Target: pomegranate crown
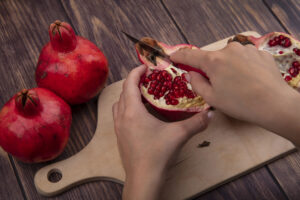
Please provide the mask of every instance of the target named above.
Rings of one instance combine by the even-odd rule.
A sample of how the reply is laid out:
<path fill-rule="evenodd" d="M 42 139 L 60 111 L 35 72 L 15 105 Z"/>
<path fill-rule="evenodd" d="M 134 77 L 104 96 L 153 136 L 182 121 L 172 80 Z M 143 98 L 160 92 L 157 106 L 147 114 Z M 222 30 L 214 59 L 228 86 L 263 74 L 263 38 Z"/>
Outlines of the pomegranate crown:
<path fill-rule="evenodd" d="M 37 94 L 34 90 L 23 89 L 19 92 L 18 92 L 15 98 L 15 104 L 18 111 L 23 114 L 27 116 L 29 116 L 37 114 L 40 108 L 40 102 L 39 98 Z"/>
<path fill-rule="evenodd" d="M 77 44 L 76 36 L 74 31 L 70 25 L 70 24 L 57 20 L 51 24 L 49 28 L 49 32 L 50 40 L 52 47 L 55 51 L 64 52 L 69 52 L 75 49 Z"/>

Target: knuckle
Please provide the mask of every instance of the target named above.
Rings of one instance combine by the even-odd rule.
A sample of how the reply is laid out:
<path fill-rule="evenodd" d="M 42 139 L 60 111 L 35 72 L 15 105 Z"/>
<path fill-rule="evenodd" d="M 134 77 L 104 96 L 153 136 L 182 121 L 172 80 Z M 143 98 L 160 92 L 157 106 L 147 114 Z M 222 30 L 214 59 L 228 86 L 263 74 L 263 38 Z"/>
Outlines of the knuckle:
<path fill-rule="evenodd" d="M 232 42 L 228 44 L 227 43 L 227 48 L 225 49 L 232 50 L 239 50 L 243 48 L 244 46 L 238 42 Z"/>
<path fill-rule="evenodd" d="M 210 63 L 218 63 L 222 62 L 223 58 L 223 55 L 221 53 L 217 52 L 210 52 L 212 53 L 208 53 L 206 56 L 207 62 Z"/>

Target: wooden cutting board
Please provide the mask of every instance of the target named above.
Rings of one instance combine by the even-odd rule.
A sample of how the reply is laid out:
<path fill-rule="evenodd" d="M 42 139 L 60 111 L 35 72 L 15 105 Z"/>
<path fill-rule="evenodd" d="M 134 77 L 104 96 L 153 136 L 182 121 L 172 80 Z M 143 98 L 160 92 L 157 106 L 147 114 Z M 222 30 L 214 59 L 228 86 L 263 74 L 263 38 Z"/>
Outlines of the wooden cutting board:
<path fill-rule="evenodd" d="M 293 144 L 285 139 L 259 127 L 232 119 L 217 111 L 207 130 L 196 135 L 185 145 L 179 155 L 177 160 L 169 171 L 167 180 L 162 192 L 162 199 L 179 200 L 189 198 L 218 186 L 267 163 L 296 149 Z M 125 175 L 121 163 L 118 151 L 116 138 L 113 125 L 112 108 L 113 103 L 117 101 L 120 95 L 123 81 L 119 81 L 110 85 L 103 90 L 98 100 L 98 122 L 95 134 L 90 143 L 81 151 L 75 155 L 65 160 L 52 164 L 41 169 L 36 174 L 34 180 L 37 190 L 41 195 L 50 196 L 58 194 L 76 185 L 86 182 L 96 180 L 109 180 L 121 183 L 125 180 Z M 223 48 L 227 44 L 227 39 L 225 39 L 201 48 L 207 50 L 215 50 Z M 48 179 L 52 172 L 61 173 L 62 177 L 58 182 L 50 182 Z M 204 141 L 210 141 L 210 146 L 201 148 L 196 147 Z M 244 32 L 243 34 L 259 36 L 257 32 Z"/>

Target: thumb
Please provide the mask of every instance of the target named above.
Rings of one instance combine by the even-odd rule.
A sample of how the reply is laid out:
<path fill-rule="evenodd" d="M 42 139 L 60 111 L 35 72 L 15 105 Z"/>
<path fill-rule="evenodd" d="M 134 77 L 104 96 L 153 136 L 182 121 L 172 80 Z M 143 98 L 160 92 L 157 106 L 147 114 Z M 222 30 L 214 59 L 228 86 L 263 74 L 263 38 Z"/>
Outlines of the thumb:
<path fill-rule="evenodd" d="M 211 94 L 212 90 L 212 87 L 209 81 L 204 77 L 200 74 L 195 72 L 190 72 L 188 73 L 190 81 L 190 82 L 192 86 L 193 90 L 194 91 L 199 95 L 203 97 L 205 100 L 210 99 Z"/>
<path fill-rule="evenodd" d="M 198 133 L 206 129 L 208 125 L 209 121 L 212 117 L 213 115 L 213 111 L 208 111 L 206 110 L 194 115 L 192 117 L 182 121 L 176 122 L 177 124 L 185 130 L 185 135 L 187 140 L 188 139 L 197 133 Z"/>

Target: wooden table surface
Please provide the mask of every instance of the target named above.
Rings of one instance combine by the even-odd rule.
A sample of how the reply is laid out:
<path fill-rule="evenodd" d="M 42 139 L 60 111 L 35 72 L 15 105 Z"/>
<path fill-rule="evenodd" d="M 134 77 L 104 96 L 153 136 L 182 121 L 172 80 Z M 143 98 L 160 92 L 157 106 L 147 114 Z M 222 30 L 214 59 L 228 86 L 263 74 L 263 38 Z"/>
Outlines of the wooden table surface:
<path fill-rule="evenodd" d="M 57 19 L 70 23 L 78 34 L 83 36 L 94 42 L 102 50 L 109 60 L 110 73 L 107 84 L 123 79 L 131 69 L 139 64 L 133 46 L 119 31 L 123 30 L 137 37 L 150 36 L 168 44 L 190 43 L 200 47 L 243 31 L 252 30 L 263 34 L 273 31 L 283 31 L 300 38 L 300 0 L 162 0 L 48 0 L 44 1 L 32 0 L 0 0 L 0 108 L 13 95 L 22 88 L 30 88 L 35 87 L 34 74 L 39 53 L 44 44 L 49 41 L 47 29 L 50 23 Z M 300 199 L 300 153 L 296 152 L 229 183 L 222 186 L 197 198 L 202 200 L 211 199 L 250 199 Z M 49 163 L 31 165 L 22 163 L 0 150 L 0 199 L 6 200 L 21 199 L 47 199 L 38 194 L 34 186 L 33 179 L 35 172 L 42 167 Z M 73 121 L 70 139 L 64 152 L 54 162 L 64 159 L 79 152 L 91 139 L 95 130 L 96 122 L 96 98 L 85 104 L 72 107 L 73 115 Z M 99 199 L 104 200 L 121 199 L 122 185 L 106 181 L 95 181 L 74 188 L 56 197 L 49 199 Z"/>

